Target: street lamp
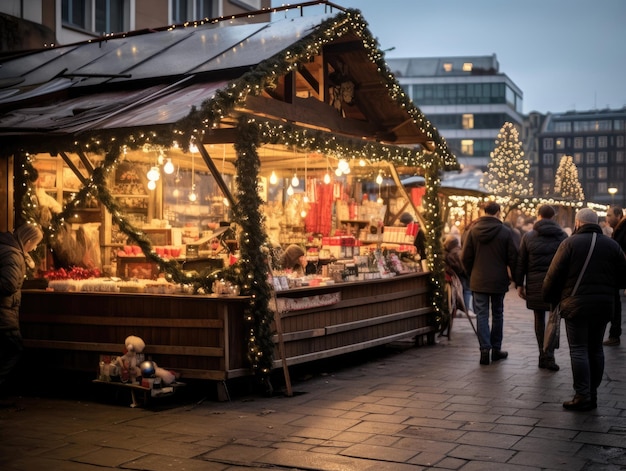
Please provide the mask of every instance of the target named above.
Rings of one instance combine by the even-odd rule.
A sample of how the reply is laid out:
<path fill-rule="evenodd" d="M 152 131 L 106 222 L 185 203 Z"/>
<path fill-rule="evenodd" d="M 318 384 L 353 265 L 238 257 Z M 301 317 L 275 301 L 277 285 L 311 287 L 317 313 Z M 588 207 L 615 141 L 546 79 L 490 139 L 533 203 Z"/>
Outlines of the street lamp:
<path fill-rule="evenodd" d="M 615 201 L 615 195 L 617 192 L 619 190 L 615 187 L 610 187 L 609 186 L 608 191 L 611 196 L 612 202 L 613 205 Z"/>

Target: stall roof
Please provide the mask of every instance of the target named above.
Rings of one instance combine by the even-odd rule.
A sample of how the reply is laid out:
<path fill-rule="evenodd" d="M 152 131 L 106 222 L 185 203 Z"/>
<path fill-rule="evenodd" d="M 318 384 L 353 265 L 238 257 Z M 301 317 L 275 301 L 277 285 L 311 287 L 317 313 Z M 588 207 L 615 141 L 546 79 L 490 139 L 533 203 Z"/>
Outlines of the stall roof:
<path fill-rule="evenodd" d="M 88 130 L 94 131 L 138 127 L 150 127 L 175 123 L 186 117 L 194 106 L 198 106 L 251 71 L 267 74 L 267 64 L 304 39 L 328 26 L 339 14 L 326 13 L 322 15 L 281 18 L 265 23 L 240 24 L 225 22 L 207 22 L 132 33 L 7 57 L 0 61 L 0 139 L 36 134 L 69 135 Z M 355 84 L 355 103 L 342 118 L 358 124 L 338 131 L 343 134 L 398 145 L 427 145 L 432 141 L 449 153 L 444 140 L 415 106 L 420 119 L 416 120 L 390 91 L 379 64 L 371 58 L 371 51 L 351 22 L 361 19 L 358 10 L 346 10 L 352 13 L 347 29 L 324 46 L 323 54 L 333 70 L 340 68 Z M 309 65 L 298 68 L 299 82 L 314 88 L 318 81 L 323 84 L 322 69 L 301 70 Z M 317 103 L 321 103 L 325 92 L 320 84 Z M 317 123 L 298 120 L 315 128 Z M 267 90 L 263 90 L 271 98 L 276 98 Z M 288 97 L 277 97 L 289 103 Z"/>

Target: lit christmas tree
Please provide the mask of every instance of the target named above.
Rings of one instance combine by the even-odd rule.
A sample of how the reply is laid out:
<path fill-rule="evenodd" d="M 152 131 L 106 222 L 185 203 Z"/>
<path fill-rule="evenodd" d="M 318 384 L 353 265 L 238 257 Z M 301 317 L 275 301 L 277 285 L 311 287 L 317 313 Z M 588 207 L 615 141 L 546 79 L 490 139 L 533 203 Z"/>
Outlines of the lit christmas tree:
<path fill-rule="evenodd" d="M 533 186 L 529 179 L 530 162 L 524 158 L 524 154 L 517 130 L 512 123 L 506 122 L 502 127 L 495 142 L 495 148 L 491 155 L 486 174 L 481 181 L 481 185 L 489 192 L 495 196 L 504 199 L 501 203 L 503 209 L 513 207 L 516 199 L 523 196 L 529 196 L 533 194 Z M 503 213 L 509 212 L 504 210 Z"/>
<path fill-rule="evenodd" d="M 554 192 L 555 196 L 565 199 L 569 198 L 580 201 L 584 200 L 584 192 L 578 176 L 578 170 L 571 156 L 566 155 L 561 158 L 555 175 Z"/>

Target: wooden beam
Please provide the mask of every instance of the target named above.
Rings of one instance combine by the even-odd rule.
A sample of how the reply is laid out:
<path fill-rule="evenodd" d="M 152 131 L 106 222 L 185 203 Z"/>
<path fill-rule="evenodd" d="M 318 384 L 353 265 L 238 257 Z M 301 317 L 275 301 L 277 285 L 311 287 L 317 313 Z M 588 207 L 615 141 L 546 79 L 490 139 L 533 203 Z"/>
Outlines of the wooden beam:
<path fill-rule="evenodd" d="M 84 177 L 80 171 L 71 160 L 65 152 L 61 151 L 59 153 L 65 162 L 85 187 L 86 186 L 88 185 L 88 181 L 86 177 Z"/>
<path fill-rule="evenodd" d="M 236 202 L 228 187 L 223 179 L 222 174 L 220 173 L 206 149 L 202 143 L 199 144 L 201 145 L 197 146 L 202 156 L 204 161 L 214 177 L 216 181 L 222 192 L 229 202 L 231 206 L 231 208 L 235 206 Z M 199 138 L 197 142 L 200 142 Z"/>

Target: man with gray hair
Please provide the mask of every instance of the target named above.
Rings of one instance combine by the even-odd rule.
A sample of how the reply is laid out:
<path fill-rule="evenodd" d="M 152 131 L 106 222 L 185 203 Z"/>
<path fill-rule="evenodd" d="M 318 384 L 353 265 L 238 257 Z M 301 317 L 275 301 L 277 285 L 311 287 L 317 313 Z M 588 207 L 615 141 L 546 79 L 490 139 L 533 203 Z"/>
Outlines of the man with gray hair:
<path fill-rule="evenodd" d="M 585 411 L 597 408 L 597 390 L 601 382 L 604 370 L 604 355 L 602 342 L 607 324 L 613 313 L 616 290 L 625 286 L 626 256 L 616 241 L 602 234 L 597 215 L 594 211 L 588 208 L 583 208 L 577 212 L 575 219 L 575 232 L 561 243 L 550 265 L 544 281 L 542 291 L 544 300 L 554 305 L 560 304 L 560 312 L 565 321 L 566 332 L 570 350 L 570 356 L 575 394 L 571 400 L 563 402 L 563 406 L 566 410 Z"/>

